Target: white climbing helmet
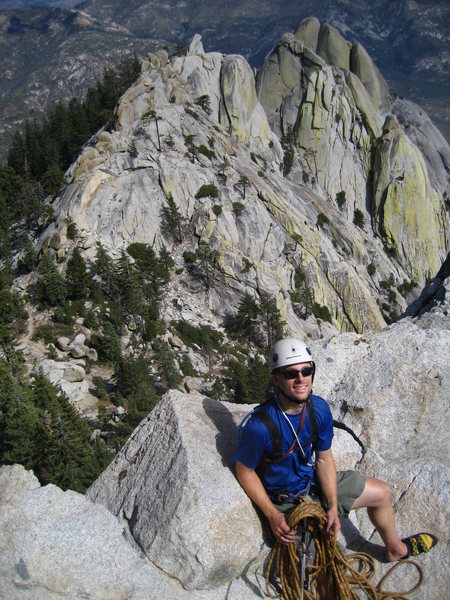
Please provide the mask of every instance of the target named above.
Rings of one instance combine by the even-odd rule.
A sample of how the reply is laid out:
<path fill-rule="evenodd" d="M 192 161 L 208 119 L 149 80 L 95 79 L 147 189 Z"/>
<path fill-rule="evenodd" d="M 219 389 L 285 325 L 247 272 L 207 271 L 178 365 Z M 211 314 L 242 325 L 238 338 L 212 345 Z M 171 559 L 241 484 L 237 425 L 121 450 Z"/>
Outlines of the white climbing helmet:
<path fill-rule="evenodd" d="M 272 346 L 269 357 L 270 368 L 271 372 L 280 367 L 292 365 L 307 362 L 311 362 L 315 368 L 315 365 L 310 350 L 305 343 L 298 339 L 294 338 L 286 338 L 278 341 Z"/>

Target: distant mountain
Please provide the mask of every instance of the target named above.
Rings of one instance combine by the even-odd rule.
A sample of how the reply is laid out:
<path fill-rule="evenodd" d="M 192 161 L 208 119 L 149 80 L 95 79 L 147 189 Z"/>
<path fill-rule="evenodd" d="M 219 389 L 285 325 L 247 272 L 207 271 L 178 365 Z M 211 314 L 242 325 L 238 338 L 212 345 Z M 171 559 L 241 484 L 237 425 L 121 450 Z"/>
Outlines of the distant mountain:
<path fill-rule="evenodd" d="M 247 2 L 232 0 L 226 3 L 169 0 L 162 4 L 153 0 L 131 0 L 112 3 L 102 0 L 89 0 L 73 8 L 23 7 L 35 2 L 3 0 L 0 5 L 0 55 L 3 68 L 3 80 L 0 87 L 0 133 L 13 130 L 31 110 L 39 112 L 48 109 L 56 100 L 65 100 L 73 95 L 82 96 L 86 89 L 101 75 L 103 68 L 115 65 L 125 56 L 135 51 L 141 58 L 150 50 L 162 45 L 189 41 L 195 33 L 201 33 L 206 50 L 242 54 L 253 67 L 259 67 L 270 48 L 287 31 L 292 32 L 303 18 L 312 15 L 335 26 L 351 41 L 360 41 L 370 54 L 388 82 L 392 92 L 417 102 L 425 109 L 446 137 L 450 139 L 450 126 L 447 113 L 447 99 L 449 95 L 448 36 L 446 28 L 450 11 L 446 0 L 432 0 L 419 3 L 408 0 L 400 0 L 394 3 L 385 0 L 363 1 L 353 4 L 345 0 L 332 1 L 258 0 Z M 56 3 L 67 7 L 75 3 L 69 1 Z"/>
<path fill-rule="evenodd" d="M 53 6 L 69 8 L 81 3 L 80 0 L 0 0 L 0 10 L 13 10 L 20 9 L 28 7 L 40 7 Z"/>

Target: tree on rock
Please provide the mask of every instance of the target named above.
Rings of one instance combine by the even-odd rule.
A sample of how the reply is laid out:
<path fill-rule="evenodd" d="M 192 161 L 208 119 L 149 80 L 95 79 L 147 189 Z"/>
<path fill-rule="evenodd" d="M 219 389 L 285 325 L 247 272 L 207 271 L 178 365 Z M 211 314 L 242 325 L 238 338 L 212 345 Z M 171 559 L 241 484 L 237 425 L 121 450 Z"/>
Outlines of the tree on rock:
<path fill-rule="evenodd" d="M 266 349 L 270 348 L 276 340 L 282 338 L 284 333 L 284 323 L 282 320 L 274 298 L 270 297 L 267 293 L 262 292 L 261 295 L 260 307 L 262 326 L 266 344 L 265 343 Z"/>
<path fill-rule="evenodd" d="M 34 296 L 36 300 L 46 305 L 55 306 L 58 304 L 63 304 L 67 296 L 67 286 L 65 281 L 58 271 L 54 263 L 46 253 L 43 257 L 39 266 L 39 276 L 34 288 Z"/>
<path fill-rule="evenodd" d="M 171 194 L 169 194 L 167 198 L 167 206 L 162 206 L 162 229 L 164 234 L 173 238 L 176 242 L 181 243 L 183 236 L 183 230 L 184 220 Z"/>
<path fill-rule="evenodd" d="M 250 185 L 250 181 L 248 177 L 244 175 L 242 175 L 239 179 L 235 186 L 238 190 L 239 189 L 243 199 L 245 199 L 246 195 L 246 191 L 247 189 Z"/>
<path fill-rule="evenodd" d="M 86 264 L 77 247 L 76 246 L 67 264 L 66 273 L 66 282 L 68 293 L 68 297 L 74 300 L 87 298 L 89 291 L 90 279 L 90 275 L 86 268 Z"/>

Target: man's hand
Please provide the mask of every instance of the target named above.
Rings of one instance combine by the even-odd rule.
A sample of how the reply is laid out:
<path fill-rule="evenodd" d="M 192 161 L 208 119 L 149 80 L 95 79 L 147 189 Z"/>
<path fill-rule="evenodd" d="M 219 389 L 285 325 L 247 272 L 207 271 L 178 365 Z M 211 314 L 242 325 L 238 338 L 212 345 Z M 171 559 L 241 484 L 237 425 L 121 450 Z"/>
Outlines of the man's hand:
<path fill-rule="evenodd" d="M 318 452 L 316 462 L 316 473 L 324 497 L 328 506 L 327 515 L 327 523 L 324 529 L 327 535 L 332 536 L 335 529 L 337 533 L 340 529 L 340 522 L 338 514 L 337 485 L 337 477 L 335 464 L 331 449 L 330 450 Z"/>
<path fill-rule="evenodd" d="M 288 545 L 296 541 L 296 531 L 291 529 L 288 525 L 286 521 L 285 516 L 281 511 L 276 510 L 268 516 L 269 523 L 276 540 L 283 544 Z"/>
<path fill-rule="evenodd" d="M 332 508 L 327 511 L 327 523 L 325 527 L 326 534 L 330 537 L 334 535 L 334 531 L 339 532 L 341 528 L 340 521 L 338 514 L 337 508 Z"/>
<path fill-rule="evenodd" d="M 296 531 L 290 529 L 286 521 L 284 514 L 277 509 L 270 499 L 265 490 L 259 477 L 254 470 L 247 467 L 238 461 L 236 464 L 236 474 L 239 482 L 249 497 L 258 507 L 263 513 L 268 520 L 273 533 L 277 541 L 286 545 L 295 541 L 296 537 Z"/>

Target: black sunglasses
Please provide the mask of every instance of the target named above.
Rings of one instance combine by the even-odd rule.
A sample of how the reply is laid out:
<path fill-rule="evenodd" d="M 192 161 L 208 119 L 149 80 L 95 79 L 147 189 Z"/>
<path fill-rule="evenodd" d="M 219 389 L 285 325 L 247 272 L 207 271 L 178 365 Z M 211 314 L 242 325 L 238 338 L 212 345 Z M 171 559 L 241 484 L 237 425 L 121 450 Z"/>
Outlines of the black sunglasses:
<path fill-rule="evenodd" d="M 301 369 L 289 369 L 291 370 L 280 371 L 279 374 L 283 376 L 286 380 L 296 379 L 300 373 L 303 377 L 308 377 L 312 374 L 314 370 L 312 366 L 308 366 Z"/>

